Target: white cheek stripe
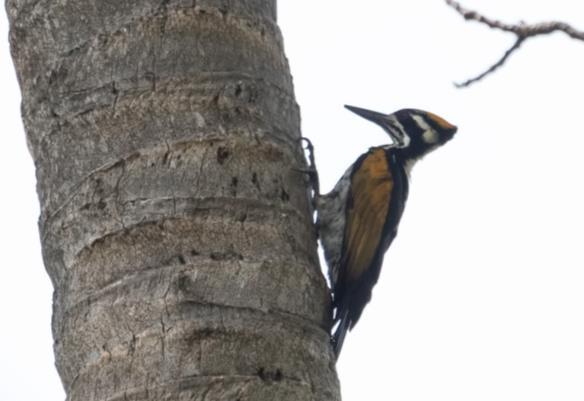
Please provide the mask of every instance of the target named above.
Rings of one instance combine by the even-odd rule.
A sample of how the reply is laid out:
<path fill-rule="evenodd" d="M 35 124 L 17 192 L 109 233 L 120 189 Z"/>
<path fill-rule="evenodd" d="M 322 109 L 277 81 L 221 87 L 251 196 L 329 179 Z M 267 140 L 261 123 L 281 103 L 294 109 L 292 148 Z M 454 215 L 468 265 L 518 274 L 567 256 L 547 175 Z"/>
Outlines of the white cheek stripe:
<path fill-rule="evenodd" d="M 424 141 L 428 144 L 433 144 L 437 143 L 439 138 L 437 133 L 425 120 L 422 116 L 417 115 L 413 115 L 412 117 L 418 126 L 424 131 L 422 136 Z"/>
<path fill-rule="evenodd" d="M 394 126 L 397 127 L 400 132 L 402 137 L 403 147 L 406 147 L 410 145 L 411 140 L 409 136 L 406 132 L 403 126 L 395 116 L 391 115 L 390 118 L 391 121 Z"/>

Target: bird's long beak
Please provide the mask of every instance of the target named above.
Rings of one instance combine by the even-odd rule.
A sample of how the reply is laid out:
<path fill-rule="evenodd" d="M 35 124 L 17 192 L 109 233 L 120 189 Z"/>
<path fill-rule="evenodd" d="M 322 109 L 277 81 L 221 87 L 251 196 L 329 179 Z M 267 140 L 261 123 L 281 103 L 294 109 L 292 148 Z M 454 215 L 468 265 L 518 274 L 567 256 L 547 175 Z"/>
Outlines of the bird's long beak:
<path fill-rule="evenodd" d="M 370 110 L 348 105 L 345 105 L 345 108 L 366 119 L 377 124 L 383 128 L 390 136 L 394 143 L 398 144 L 402 144 L 403 140 L 392 125 L 389 120 L 388 115 Z"/>
<path fill-rule="evenodd" d="M 381 113 L 349 105 L 345 105 L 345 108 L 366 119 L 375 123 L 383 126 L 386 122 L 386 115 Z"/>

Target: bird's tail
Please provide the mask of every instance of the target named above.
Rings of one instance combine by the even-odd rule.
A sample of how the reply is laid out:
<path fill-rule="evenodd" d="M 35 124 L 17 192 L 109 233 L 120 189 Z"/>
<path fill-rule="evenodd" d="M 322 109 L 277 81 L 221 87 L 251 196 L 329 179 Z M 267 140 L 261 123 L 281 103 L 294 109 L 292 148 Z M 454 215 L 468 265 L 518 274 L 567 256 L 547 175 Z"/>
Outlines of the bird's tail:
<path fill-rule="evenodd" d="M 331 343 L 332 341 L 333 350 L 337 359 L 338 359 L 347 332 L 350 328 L 349 312 L 348 308 L 341 308 L 339 315 L 337 318 L 339 322 L 336 328 L 332 334 Z"/>

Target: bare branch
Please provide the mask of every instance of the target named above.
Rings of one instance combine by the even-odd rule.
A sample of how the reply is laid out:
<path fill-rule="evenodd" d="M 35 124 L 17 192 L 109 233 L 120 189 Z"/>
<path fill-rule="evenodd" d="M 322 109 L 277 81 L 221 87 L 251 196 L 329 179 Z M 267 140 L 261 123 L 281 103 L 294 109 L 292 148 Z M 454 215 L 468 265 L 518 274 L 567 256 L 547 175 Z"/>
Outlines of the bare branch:
<path fill-rule="evenodd" d="M 520 47 L 525 38 L 519 37 L 516 41 L 511 48 L 509 48 L 501 58 L 501 59 L 494 64 L 485 71 L 477 76 L 469 79 L 461 83 L 456 82 L 454 83 L 455 87 L 460 88 L 467 87 L 476 82 L 481 80 L 487 75 L 493 72 L 503 65 L 511 54 Z"/>
<path fill-rule="evenodd" d="M 557 31 L 563 32 L 573 39 L 584 41 L 584 31 L 579 31 L 568 24 L 563 22 L 553 21 L 545 22 L 534 24 L 526 24 L 522 22 L 515 24 L 508 24 L 501 21 L 489 18 L 482 15 L 475 11 L 464 8 L 457 2 L 453 0 L 445 0 L 446 4 L 453 8 L 467 20 L 475 21 L 484 24 L 493 29 L 501 30 L 516 35 L 517 39 L 513 46 L 506 51 L 502 58 L 481 74 L 462 83 L 455 83 L 455 86 L 459 88 L 468 86 L 482 79 L 502 66 L 513 52 L 517 50 L 526 39 L 537 36 L 551 33 Z"/>

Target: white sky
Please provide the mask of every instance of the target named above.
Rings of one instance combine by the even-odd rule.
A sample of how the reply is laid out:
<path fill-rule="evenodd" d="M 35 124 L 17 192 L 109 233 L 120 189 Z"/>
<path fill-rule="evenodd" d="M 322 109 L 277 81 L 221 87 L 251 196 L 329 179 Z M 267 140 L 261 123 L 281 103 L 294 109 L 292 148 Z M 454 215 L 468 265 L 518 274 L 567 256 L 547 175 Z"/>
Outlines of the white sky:
<path fill-rule="evenodd" d="M 460 127 L 454 140 L 414 168 L 409 199 L 398 236 L 387 255 L 380 280 L 357 328 L 348 335 L 338 366 L 344 401 L 469 400 L 579 400 L 584 400 L 584 195 L 581 173 L 584 169 L 583 93 L 584 45 L 560 34 L 529 40 L 498 72 L 467 90 L 455 90 L 450 82 L 474 76 L 500 57 L 514 38 L 465 21 L 440 0 L 280 0 L 279 17 L 303 118 L 303 133 L 314 141 L 323 190 L 329 190 L 349 164 L 370 146 L 388 141 L 381 129 L 341 108 L 345 103 L 387 112 L 410 106 L 434 111 Z M 7 23 L 3 11 L 0 20 L 0 78 L 3 133 L 0 137 L 0 180 L 5 193 L 0 198 L 0 237 L 3 271 L 0 281 L 0 401 L 64 400 L 60 382 L 54 369 L 50 323 L 52 285 L 43 268 L 36 223 L 39 212 L 35 190 L 34 167 L 27 150 L 19 113 L 19 93 L 7 46 Z M 466 0 L 463 5 L 510 22 L 559 19 L 584 29 L 584 3 L 577 1 Z"/>

